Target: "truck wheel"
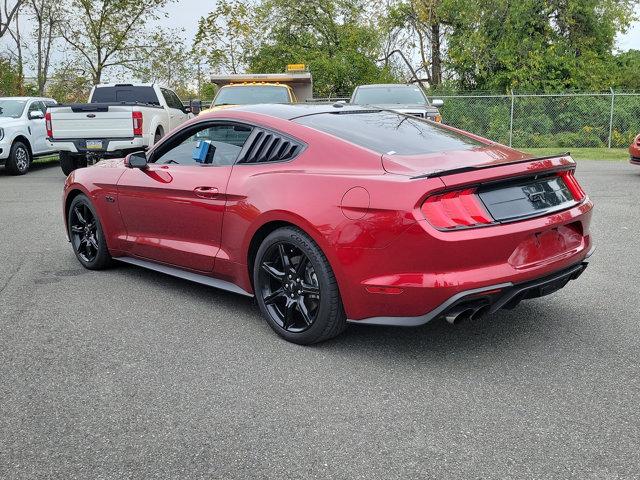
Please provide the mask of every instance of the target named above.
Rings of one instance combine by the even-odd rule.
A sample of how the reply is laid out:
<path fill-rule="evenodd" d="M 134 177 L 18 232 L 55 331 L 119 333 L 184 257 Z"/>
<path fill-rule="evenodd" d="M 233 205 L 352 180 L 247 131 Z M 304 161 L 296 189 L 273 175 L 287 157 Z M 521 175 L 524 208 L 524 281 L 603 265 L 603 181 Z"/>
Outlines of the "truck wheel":
<path fill-rule="evenodd" d="M 6 162 L 6 168 L 9 173 L 13 175 L 23 175 L 27 172 L 31 163 L 31 155 L 28 147 L 22 141 L 15 141 L 11 147 L 9 158 Z"/>
<path fill-rule="evenodd" d="M 87 166 L 87 160 L 85 156 L 72 154 L 69 152 L 60 152 L 59 155 L 61 168 L 66 177 L 70 174 L 70 173 L 79 168 L 83 168 Z"/>

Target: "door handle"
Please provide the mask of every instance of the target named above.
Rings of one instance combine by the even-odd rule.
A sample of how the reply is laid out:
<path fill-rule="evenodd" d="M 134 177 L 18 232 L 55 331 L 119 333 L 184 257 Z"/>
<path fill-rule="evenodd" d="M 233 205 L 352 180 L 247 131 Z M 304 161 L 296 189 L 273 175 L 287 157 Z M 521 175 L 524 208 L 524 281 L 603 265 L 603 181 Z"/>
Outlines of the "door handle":
<path fill-rule="evenodd" d="M 195 195 L 201 198 L 204 198 L 209 199 L 214 198 L 219 194 L 219 190 L 215 187 L 202 186 L 200 187 L 196 187 L 194 190 Z"/>

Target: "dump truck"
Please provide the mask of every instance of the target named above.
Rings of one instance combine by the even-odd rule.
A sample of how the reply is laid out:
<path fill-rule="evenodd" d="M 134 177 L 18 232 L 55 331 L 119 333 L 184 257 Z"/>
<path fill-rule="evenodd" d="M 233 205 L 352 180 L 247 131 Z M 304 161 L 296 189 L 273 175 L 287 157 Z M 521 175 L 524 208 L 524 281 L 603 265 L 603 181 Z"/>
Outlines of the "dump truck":
<path fill-rule="evenodd" d="M 213 76 L 210 81 L 217 85 L 219 89 L 210 108 L 200 113 L 204 113 L 234 106 L 241 105 L 269 103 L 292 103 L 305 102 L 313 97 L 313 84 L 312 75 L 303 64 L 288 65 L 285 73 L 265 74 L 236 74 Z"/>

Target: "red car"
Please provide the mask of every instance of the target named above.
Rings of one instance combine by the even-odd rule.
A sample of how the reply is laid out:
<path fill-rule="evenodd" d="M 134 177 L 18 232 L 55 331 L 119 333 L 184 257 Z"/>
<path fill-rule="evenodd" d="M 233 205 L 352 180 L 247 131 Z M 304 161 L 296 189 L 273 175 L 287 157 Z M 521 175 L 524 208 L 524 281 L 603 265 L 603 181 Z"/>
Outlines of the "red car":
<path fill-rule="evenodd" d="M 631 163 L 636 165 L 640 165 L 640 134 L 635 137 L 629 148 L 630 158 Z"/>
<path fill-rule="evenodd" d="M 102 161 L 92 167 L 76 170 L 66 180 L 63 205 L 68 234 L 77 258 L 87 269 L 103 269 L 114 259 L 257 298 L 258 305 L 270 326 L 285 339 L 304 345 L 339 335 L 348 323 L 417 326 L 441 316 L 453 322 L 516 306 L 521 300 L 549 294 L 581 275 L 592 247 L 589 231 L 592 203 L 574 177 L 575 162 L 566 155 L 537 158 L 447 126 L 398 113 L 340 105 L 261 105 L 229 109 L 201 116 L 179 127 L 146 153 L 133 154 L 124 159 Z"/>

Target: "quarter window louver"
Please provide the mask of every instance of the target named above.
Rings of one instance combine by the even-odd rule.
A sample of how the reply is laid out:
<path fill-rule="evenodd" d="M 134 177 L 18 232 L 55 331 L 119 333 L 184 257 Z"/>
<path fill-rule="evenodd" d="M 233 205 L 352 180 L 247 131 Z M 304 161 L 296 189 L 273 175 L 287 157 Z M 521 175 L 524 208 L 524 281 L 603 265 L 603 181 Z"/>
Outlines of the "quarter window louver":
<path fill-rule="evenodd" d="M 241 163 L 259 163 L 289 160 L 293 158 L 300 152 L 302 145 L 295 141 L 289 138 L 279 134 L 262 130 L 258 130 L 255 135 L 249 148 Z"/>

